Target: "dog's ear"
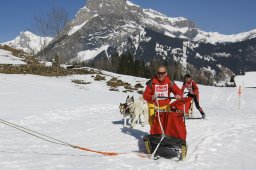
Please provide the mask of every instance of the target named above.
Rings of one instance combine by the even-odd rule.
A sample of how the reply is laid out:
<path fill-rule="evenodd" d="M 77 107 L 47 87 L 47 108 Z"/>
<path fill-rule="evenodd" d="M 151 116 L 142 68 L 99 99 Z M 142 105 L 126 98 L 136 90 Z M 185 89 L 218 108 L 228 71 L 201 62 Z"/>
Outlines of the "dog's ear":
<path fill-rule="evenodd" d="M 132 95 L 131 100 L 134 101 L 134 96 L 133 97 Z"/>
<path fill-rule="evenodd" d="M 129 99 L 129 94 L 126 99 L 126 103 L 127 103 Z"/>

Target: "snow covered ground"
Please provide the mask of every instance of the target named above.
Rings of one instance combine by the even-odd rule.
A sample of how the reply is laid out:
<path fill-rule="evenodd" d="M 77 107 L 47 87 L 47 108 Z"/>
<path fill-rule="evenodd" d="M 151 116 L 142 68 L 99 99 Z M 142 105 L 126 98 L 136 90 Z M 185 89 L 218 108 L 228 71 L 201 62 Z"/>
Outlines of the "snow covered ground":
<path fill-rule="evenodd" d="M 22 62 L 22 58 L 19 58 L 12 55 L 11 52 L 6 50 L 0 49 L 0 64 L 9 64 L 18 65 L 22 65 L 26 64 L 23 60 Z"/>
<path fill-rule="evenodd" d="M 186 159 L 182 162 L 164 159 L 152 160 L 138 156 L 138 153 L 145 150 L 141 137 L 149 132 L 149 126 L 142 127 L 138 125 L 133 129 L 123 127 L 118 105 L 125 101 L 127 95 L 140 96 L 136 93 L 126 93 L 109 91 L 105 81 L 94 81 L 92 75 L 85 75 L 53 78 L 30 75 L 12 75 L 0 74 L 0 118 L 64 141 L 79 146 L 101 151 L 124 153 L 113 157 L 105 156 L 60 145 L 49 143 L 2 124 L 0 124 L 0 170 L 55 170 L 114 169 L 165 169 L 186 170 L 190 169 L 197 170 L 254 170 L 256 166 L 255 158 L 256 150 L 256 138 L 255 89 L 249 88 L 242 91 L 240 110 L 238 106 L 237 88 L 221 88 L 205 86 L 200 86 L 201 104 L 207 115 L 207 120 L 186 120 L 188 134 L 187 141 L 189 146 Z M 133 85 L 140 82 L 144 85 L 146 79 L 132 77 L 105 72 L 107 74 L 117 76 Z M 75 79 L 81 79 L 93 83 L 85 85 L 77 85 L 70 81 Z M 197 109 L 194 113 L 199 116 Z M 112 77 L 107 76 L 107 80 Z"/>

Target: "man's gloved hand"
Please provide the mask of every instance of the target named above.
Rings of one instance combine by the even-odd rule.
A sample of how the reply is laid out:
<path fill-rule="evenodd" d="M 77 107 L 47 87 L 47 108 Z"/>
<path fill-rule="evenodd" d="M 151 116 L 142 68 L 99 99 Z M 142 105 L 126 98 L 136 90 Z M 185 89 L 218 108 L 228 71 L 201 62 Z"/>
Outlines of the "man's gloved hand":
<path fill-rule="evenodd" d="M 157 98 L 157 96 L 155 95 L 152 96 L 152 101 L 155 101 Z"/>
<path fill-rule="evenodd" d="M 194 94 L 188 93 L 188 97 L 196 98 L 197 97 L 196 94 Z"/>

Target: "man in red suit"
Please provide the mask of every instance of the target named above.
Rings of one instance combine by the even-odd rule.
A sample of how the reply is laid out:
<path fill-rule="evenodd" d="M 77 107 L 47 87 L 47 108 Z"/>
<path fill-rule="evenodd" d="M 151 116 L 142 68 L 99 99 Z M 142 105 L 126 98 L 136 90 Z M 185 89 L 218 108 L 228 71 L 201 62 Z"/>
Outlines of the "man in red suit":
<path fill-rule="evenodd" d="M 170 107 L 170 99 L 168 98 L 164 98 L 162 99 L 157 97 L 167 97 L 171 97 L 170 96 L 171 91 L 174 94 L 176 99 L 181 99 L 182 95 L 182 91 L 181 90 L 167 75 L 167 70 L 165 66 L 161 66 L 157 68 L 157 74 L 152 79 L 147 82 L 147 85 L 143 95 L 144 101 L 145 99 L 148 103 L 149 111 L 149 119 L 148 119 L 150 126 L 152 126 L 154 119 L 154 111 L 157 106 L 156 101 L 157 98 L 159 99 L 158 100 L 159 106 L 161 110 L 168 110 L 168 107 Z"/>
<path fill-rule="evenodd" d="M 202 116 L 202 117 L 204 120 L 206 116 L 202 108 L 199 104 L 199 90 L 197 85 L 195 81 L 191 78 L 190 74 L 186 74 L 184 77 L 185 80 L 183 84 L 182 89 L 181 89 L 184 94 L 184 90 L 187 89 L 188 93 L 188 97 L 190 97 L 194 100 L 196 107 L 200 112 Z"/>

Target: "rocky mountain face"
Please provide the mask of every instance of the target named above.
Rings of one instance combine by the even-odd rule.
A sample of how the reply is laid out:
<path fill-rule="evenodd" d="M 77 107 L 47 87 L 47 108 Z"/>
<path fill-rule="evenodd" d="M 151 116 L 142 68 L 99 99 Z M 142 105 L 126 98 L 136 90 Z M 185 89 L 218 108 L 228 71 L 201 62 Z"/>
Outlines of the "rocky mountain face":
<path fill-rule="evenodd" d="M 81 63 L 96 66 L 98 62 L 109 62 L 114 54 L 131 53 L 136 59 L 143 60 L 147 63 L 154 61 L 169 63 L 178 62 L 182 67 L 182 72 L 188 70 L 215 80 L 223 80 L 233 74 L 238 74 L 245 71 L 256 70 L 256 30 L 235 35 L 224 35 L 217 33 L 205 32 L 199 29 L 194 22 L 182 17 L 176 18 L 171 18 L 151 9 L 144 9 L 127 0 L 88 0 L 86 6 L 80 9 L 76 15 L 75 19 L 66 27 L 63 35 L 53 40 L 39 55 L 44 54 L 45 59 L 49 60 L 53 58 L 57 55 L 62 63 Z"/>

